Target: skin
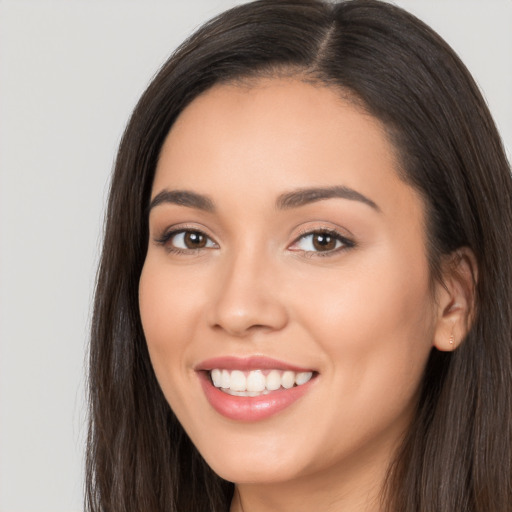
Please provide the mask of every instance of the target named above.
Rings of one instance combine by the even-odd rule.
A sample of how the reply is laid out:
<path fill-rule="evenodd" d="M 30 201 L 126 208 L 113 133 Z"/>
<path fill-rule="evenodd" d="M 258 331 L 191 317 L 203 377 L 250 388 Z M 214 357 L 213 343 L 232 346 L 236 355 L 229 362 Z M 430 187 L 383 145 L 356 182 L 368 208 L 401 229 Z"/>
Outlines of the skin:
<path fill-rule="evenodd" d="M 452 332 L 460 340 L 466 308 L 463 286 L 447 275 L 447 287 L 431 286 L 425 246 L 424 206 L 417 192 L 398 177 L 396 156 L 381 124 L 331 88 L 305 83 L 297 79 L 274 78 L 245 84 L 216 86 L 194 100 L 181 114 L 165 140 L 153 184 L 152 199 L 163 191 L 184 190 L 208 196 L 216 211 L 165 202 L 152 207 L 149 218 L 150 240 L 140 283 L 140 313 L 154 370 L 168 402 L 206 461 L 220 476 L 237 484 L 231 511 L 296 511 L 378 511 L 382 483 L 394 452 L 413 415 L 423 371 L 432 346 L 448 351 L 456 347 L 448 341 Z M 247 424 L 219 415 L 207 401 L 194 368 L 206 358 L 228 356 L 264 355 L 319 372 L 308 393 L 288 408 L 264 420 Z M 347 186 L 371 200 L 376 207 L 356 199 L 332 197 L 285 209 L 275 207 L 280 195 L 303 188 Z M 350 240 L 353 246 L 338 242 L 335 249 L 321 252 L 313 247 L 311 232 L 329 229 Z M 162 242 L 164 233 L 178 229 L 204 232 L 209 242 L 202 249 L 188 249 L 179 235 Z"/>

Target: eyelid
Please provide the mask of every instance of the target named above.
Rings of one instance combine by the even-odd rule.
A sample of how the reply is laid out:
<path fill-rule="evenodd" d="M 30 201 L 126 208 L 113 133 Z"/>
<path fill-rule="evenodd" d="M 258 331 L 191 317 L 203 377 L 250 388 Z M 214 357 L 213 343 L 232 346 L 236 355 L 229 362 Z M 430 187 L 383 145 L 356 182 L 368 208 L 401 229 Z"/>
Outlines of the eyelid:
<path fill-rule="evenodd" d="M 300 252 L 311 257 L 318 256 L 329 256 L 356 246 L 355 242 L 352 235 L 347 236 L 341 232 L 341 229 L 330 226 L 322 225 L 316 226 L 303 226 L 296 235 L 293 242 L 288 246 L 288 250 L 295 252 Z M 160 235 L 154 237 L 154 242 L 158 245 L 165 246 L 169 252 L 185 254 L 189 254 L 203 250 L 208 250 L 220 247 L 215 238 L 208 233 L 209 230 L 202 226 L 187 224 L 179 224 L 177 225 L 169 226 L 162 230 Z M 306 237 L 315 235 L 316 234 L 325 234 L 331 236 L 341 243 L 340 247 L 323 251 L 315 250 L 310 251 L 298 248 L 294 248 L 300 241 Z M 172 238 L 181 233 L 196 232 L 201 234 L 207 238 L 214 246 L 182 249 L 178 247 L 171 246 L 169 242 Z"/>
<path fill-rule="evenodd" d="M 339 252 L 353 248 L 356 244 L 351 236 L 350 238 L 343 234 L 338 229 L 328 226 L 318 226 L 314 227 L 305 227 L 301 229 L 288 249 L 297 252 L 302 252 L 307 255 L 312 256 L 321 256 L 319 257 L 330 256 L 339 253 Z M 341 246 L 330 250 L 323 251 L 311 250 L 313 251 L 308 251 L 301 249 L 294 249 L 292 248 L 305 238 L 316 234 L 326 234 L 331 236 L 341 243 Z"/>
<path fill-rule="evenodd" d="M 162 230 L 160 235 L 155 235 L 154 242 L 158 245 L 165 246 L 170 252 L 183 253 L 192 253 L 195 251 L 206 249 L 208 250 L 214 248 L 211 247 L 184 249 L 169 246 L 169 242 L 172 238 L 181 233 L 192 232 L 200 233 L 215 245 L 215 249 L 219 247 L 219 245 L 213 237 L 209 235 L 206 228 L 195 225 L 182 224 L 180 225 L 176 225 L 170 226 Z"/>

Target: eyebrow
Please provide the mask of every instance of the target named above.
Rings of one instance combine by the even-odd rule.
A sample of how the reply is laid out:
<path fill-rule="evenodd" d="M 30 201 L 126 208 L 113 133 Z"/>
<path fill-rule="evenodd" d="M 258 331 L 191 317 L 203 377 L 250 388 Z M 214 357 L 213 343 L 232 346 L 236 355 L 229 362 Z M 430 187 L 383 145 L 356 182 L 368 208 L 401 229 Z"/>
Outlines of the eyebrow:
<path fill-rule="evenodd" d="M 215 210 L 214 204 L 212 200 L 206 196 L 193 192 L 185 190 L 177 190 L 171 191 L 164 189 L 153 198 L 149 206 L 149 211 L 160 204 L 169 203 L 202 210 L 209 212 L 214 212 Z"/>
<path fill-rule="evenodd" d="M 367 197 L 353 189 L 345 186 L 335 186 L 331 187 L 307 188 L 294 191 L 280 195 L 276 202 L 277 209 L 288 209 L 300 207 L 317 201 L 334 198 L 339 198 L 357 201 L 364 203 L 379 212 L 381 211 L 377 204 Z"/>
<path fill-rule="evenodd" d="M 334 198 L 339 198 L 357 201 L 364 203 L 379 212 L 381 211 L 376 203 L 362 194 L 351 188 L 344 186 L 335 186 L 331 187 L 309 188 L 300 189 L 286 193 L 280 195 L 276 202 L 277 209 L 284 210 L 296 208 L 322 200 Z M 213 201 L 207 196 L 190 191 L 184 190 L 171 190 L 164 189 L 153 198 L 149 206 L 149 210 L 161 204 L 169 203 L 202 210 L 211 213 L 215 212 L 215 206 Z"/>

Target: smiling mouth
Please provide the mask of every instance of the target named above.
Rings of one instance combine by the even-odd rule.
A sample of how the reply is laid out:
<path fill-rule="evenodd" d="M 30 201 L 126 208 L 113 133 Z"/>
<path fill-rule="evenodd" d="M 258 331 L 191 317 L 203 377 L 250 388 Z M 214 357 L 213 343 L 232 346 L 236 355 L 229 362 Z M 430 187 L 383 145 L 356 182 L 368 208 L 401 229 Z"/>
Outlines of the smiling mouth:
<path fill-rule="evenodd" d="M 249 371 L 233 370 L 215 368 L 208 372 L 212 384 L 221 391 L 229 395 L 247 397 L 254 397 L 266 395 L 272 392 L 286 390 L 303 385 L 310 381 L 314 375 L 313 371 L 297 372 L 289 370 L 269 369 L 257 369 Z"/>
<path fill-rule="evenodd" d="M 258 355 L 247 357 L 238 357 L 228 356 L 212 358 L 198 363 L 195 368 L 205 396 L 209 403 L 216 412 L 231 420 L 246 422 L 255 422 L 267 419 L 287 409 L 313 391 L 320 373 L 312 368 L 299 366 L 275 359 Z"/>

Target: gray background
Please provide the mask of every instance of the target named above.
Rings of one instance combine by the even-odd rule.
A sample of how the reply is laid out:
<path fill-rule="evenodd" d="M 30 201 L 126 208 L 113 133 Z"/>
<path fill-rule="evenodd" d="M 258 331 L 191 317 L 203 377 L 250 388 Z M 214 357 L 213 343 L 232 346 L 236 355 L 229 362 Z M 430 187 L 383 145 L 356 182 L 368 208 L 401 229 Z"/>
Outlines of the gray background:
<path fill-rule="evenodd" d="M 241 2 L 234 0 L 194 0 L 190 1 L 120 0 L 5 0 L 0 3 L 0 512 L 65 512 L 82 510 L 83 458 L 85 431 L 85 367 L 90 309 L 109 175 L 122 130 L 139 95 L 173 48 L 197 26 L 216 13 Z M 473 73 L 484 92 L 502 134 L 510 158 L 512 147 L 512 0 L 405 0 L 398 2 L 431 25 L 454 47 Z"/>

